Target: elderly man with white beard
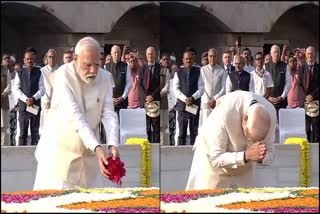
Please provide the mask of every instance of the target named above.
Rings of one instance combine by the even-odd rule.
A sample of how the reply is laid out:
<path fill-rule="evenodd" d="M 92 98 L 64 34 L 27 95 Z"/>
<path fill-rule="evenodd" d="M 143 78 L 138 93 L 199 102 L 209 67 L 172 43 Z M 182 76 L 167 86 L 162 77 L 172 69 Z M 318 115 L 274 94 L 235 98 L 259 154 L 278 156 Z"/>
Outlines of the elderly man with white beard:
<path fill-rule="evenodd" d="M 118 147 L 118 135 L 119 129 L 117 116 L 114 110 L 112 99 L 112 85 L 111 74 L 100 68 L 100 46 L 98 42 L 90 37 L 85 37 L 78 42 L 75 49 L 75 57 L 73 62 L 62 65 L 56 72 L 51 107 L 48 113 L 42 136 L 36 149 L 35 156 L 38 162 L 37 172 L 34 186 L 34 190 L 47 189 L 72 189 L 78 187 L 83 187 L 88 188 L 97 186 L 97 182 L 101 180 L 98 169 L 105 178 L 110 174 L 105 165 L 107 164 L 107 156 L 100 145 L 99 138 L 99 122 L 102 121 L 107 134 L 107 138 L 109 154 L 114 159 L 119 156 Z M 96 167 L 97 160 L 99 167 Z"/>
<path fill-rule="evenodd" d="M 276 111 L 272 104 L 264 98 L 251 92 L 241 91 L 235 91 L 222 97 L 217 100 L 217 105 L 209 116 L 207 120 L 200 129 L 194 147 L 195 151 L 186 189 L 191 190 L 242 187 L 244 188 L 255 187 L 255 174 L 254 169 L 256 164 L 269 165 L 272 163 L 274 146 L 276 118 Z"/>

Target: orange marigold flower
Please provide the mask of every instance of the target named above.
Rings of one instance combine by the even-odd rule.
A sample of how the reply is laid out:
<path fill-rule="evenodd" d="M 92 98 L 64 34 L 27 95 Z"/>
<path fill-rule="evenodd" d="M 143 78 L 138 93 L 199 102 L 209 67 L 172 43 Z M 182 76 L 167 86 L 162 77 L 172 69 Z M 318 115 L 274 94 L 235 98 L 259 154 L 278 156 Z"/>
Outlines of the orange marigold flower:
<path fill-rule="evenodd" d="M 299 194 L 308 195 L 319 194 L 319 189 L 311 189 L 309 190 L 303 190 L 298 192 Z"/>
<path fill-rule="evenodd" d="M 272 200 L 262 201 L 242 202 L 240 203 L 229 204 L 218 206 L 219 207 L 227 209 L 242 209 L 240 208 L 247 209 L 259 209 L 267 207 L 271 208 L 276 207 L 300 207 L 298 206 L 305 207 L 319 207 L 319 203 L 318 199 L 308 197 L 310 198 L 299 198 L 279 199 Z"/>
<path fill-rule="evenodd" d="M 97 209 L 106 208 L 132 207 L 154 207 L 158 208 L 160 206 L 160 202 L 159 199 L 155 198 L 131 198 L 129 199 L 118 200 L 104 201 L 84 202 L 83 203 L 71 204 L 60 206 L 59 205 L 60 208 L 71 209 L 75 210 L 78 209 L 91 209 L 89 210 Z"/>

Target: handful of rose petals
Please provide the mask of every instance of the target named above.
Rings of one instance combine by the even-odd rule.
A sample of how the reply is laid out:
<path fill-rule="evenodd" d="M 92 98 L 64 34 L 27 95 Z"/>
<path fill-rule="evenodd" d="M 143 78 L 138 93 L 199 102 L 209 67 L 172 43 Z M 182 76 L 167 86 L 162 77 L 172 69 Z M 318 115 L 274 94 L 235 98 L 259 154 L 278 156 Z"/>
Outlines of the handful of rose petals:
<path fill-rule="evenodd" d="M 116 158 L 114 161 L 111 155 L 110 157 L 107 158 L 108 164 L 109 165 L 106 165 L 107 170 L 112 174 L 109 176 L 109 180 L 110 180 L 115 183 L 119 186 L 121 186 L 122 182 L 121 179 L 124 175 L 125 176 L 126 171 L 124 167 L 124 163 L 119 159 L 121 158 Z"/>

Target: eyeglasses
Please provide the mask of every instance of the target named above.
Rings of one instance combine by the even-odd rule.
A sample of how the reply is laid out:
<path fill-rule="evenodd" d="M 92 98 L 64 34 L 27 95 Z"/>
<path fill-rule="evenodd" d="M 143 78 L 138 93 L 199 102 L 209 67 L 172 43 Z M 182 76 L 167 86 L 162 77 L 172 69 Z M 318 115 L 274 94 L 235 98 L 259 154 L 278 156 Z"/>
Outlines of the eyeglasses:
<path fill-rule="evenodd" d="M 10 59 L 10 57 L 4 57 L 3 60 Z"/>
<path fill-rule="evenodd" d="M 258 58 L 254 59 L 256 60 L 259 61 L 257 60 L 262 60 L 262 58 Z"/>

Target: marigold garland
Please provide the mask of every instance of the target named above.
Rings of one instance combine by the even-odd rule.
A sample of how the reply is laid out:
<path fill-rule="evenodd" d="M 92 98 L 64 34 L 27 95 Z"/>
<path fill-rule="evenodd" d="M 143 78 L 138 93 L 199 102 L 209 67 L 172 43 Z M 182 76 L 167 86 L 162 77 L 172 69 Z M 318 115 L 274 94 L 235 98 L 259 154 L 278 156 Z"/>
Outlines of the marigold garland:
<path fill-rule="evenodd" d="M 287 138 L 285 142 L 285 144 L 299 144 L 300 146 L 301 151 L 300 156 L 300 185 L 304 187 L 309 187 L 310 185 L 310 173 L 311 169 L 310 165 L 310 145 L 308 141 L 306 139 L 302 138 Z"/>
<path fill-rule="evenodd" d="M 151 185 L 151 154 L 150 143 L 147 139 L 141 138 L 129 138 L 128 140 L 127 138 L 126 144 L 139 144 L 141 147 L 142 154 L 141 155 L 141 186 L 144 187 L 150 187 Z"/>

